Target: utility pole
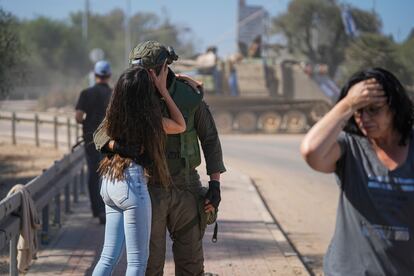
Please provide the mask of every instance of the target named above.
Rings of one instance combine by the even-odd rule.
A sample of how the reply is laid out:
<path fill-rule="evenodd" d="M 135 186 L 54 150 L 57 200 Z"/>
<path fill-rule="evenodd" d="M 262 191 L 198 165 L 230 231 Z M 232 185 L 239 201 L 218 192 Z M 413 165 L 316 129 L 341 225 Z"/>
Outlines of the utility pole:
<path fill-rule="evenodd" d="M 316 62 L 319 58 L 318 52 L 320 40 L 319 35 L 320 16 L 315 12 L 312 14 L 311 33 L 311 43 L 313 50 L 313 57 L 314 55 L 312 62 Z"/>
<path fill-rule="evenodd" d="M 130 22 L 130 13 L 129 15 L 131 8 L 131 0 L 126 0 L 126 9 L 124 15 L 124 26 L 125 40 L 124 44 L 125 48 L 125 58 L 124 58 L 126 65 L 127 68 L 128 64 L 129 53 L 131 49 L 131 41 Z"/>
<path fill-rule="evenodd" d="M 84 5 L 84 10 L 82 18 L 82 36 L 84 40 L 87 40 L 88 36 L 88 25 L 89 7 L 89 0 L 85 0 Z"/>

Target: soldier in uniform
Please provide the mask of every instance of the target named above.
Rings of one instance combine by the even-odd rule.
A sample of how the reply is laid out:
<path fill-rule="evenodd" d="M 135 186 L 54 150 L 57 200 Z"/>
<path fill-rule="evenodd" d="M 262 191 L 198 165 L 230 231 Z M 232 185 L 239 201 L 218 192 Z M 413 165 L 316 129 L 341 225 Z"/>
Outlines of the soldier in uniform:
<path fill-rule="evenodd" d="M 152 225 L 150 247 L 150 254 L 147 267 L 146 276 L 163 275 L 166 247 L 166 232 L 167 228 L 173 243 L 172 249 L 175 263 L 175 275 L 179 276 L 204 274 L 202 239 L 204 234 L 204 228 L 201 217 L 200 212 L 217 211 L 221 199 L 220 194 L 220 174 L 225 172 L 220 142 L 214 121 L 207 105 L 203 100 L 202 90 L 197 82 L 187 77 L 177 77 L 170 68 L 167 80 L 167 87 L 171 96 L 183 115 L 187 126 L 186 131 L 180 134 L 167 136 L 166 147 L 166 157 L 173 184 L 166 188 L 155 180 L 148 186 L 152 204 Z M 155 41 L 147 41 L 137 45 L 130 53 L 129 61 L 131 66 L 138 65 L 157 70 L 166 60 L 169 64 L 178 58 L 171 47 L 166 47 Z M 114 151 L 121 155 L 133 158 L 139 152 L 130 147 L 122 145 L 108 137 L 104 129 L 101 127 L 95 132 L 94 141 L 99 152 Z M 202 188 L 199 175 L 196 169 L 201 163 L 199 140 L 203 150 L 207 173 L 210 177 L 209 186 L 203 208 L 199 209 L 199 195 Z M 164 116 L 168 116 L 167 109 L 163 103 Z M 107 148 L 111 142 L 111 151 Z"/>

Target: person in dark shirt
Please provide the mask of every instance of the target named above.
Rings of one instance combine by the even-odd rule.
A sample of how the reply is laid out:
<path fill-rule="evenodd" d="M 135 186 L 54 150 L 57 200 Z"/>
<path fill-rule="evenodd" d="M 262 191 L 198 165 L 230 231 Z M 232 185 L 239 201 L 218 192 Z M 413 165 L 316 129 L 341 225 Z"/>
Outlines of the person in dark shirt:
<path fill-rule="evenodd" d="M 94 69 L 96 84 L 82 91 L 78 100 L 76 107 L 76 121 L 82 125 L 83 133 L 83 137 L 85 144 L 85 148 L 88 170 L 88 186 L 93 216 L 99 218 L 101 224 L 105 224 L 105 210 L 103 202 L 99 192 L 100 181 L 97 171 L 102 155 L 95 148 L 93 141 L 93 133 L 97 128 L 103 119 L 110 99 L 112 90 L 108 84 L 111 74 L 111 69 L 110 64 L 106 61 L 98 61 L 95 65 Z"/>

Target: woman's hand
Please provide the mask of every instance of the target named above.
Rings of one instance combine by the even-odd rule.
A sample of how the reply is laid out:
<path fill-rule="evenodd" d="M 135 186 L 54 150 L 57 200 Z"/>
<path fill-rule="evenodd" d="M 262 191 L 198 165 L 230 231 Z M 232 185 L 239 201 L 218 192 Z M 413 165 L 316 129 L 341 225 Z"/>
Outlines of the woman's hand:
<path fill-rule="evenodd" d="M 203 83 L 194 79 L 187 75 L 183 74 L 176 74 L 176 77 L 183 80 L 187 81 L 193 88 L 193 89 L 197 90 L 203 87 Z"/>
<path fill-rule="evenodd" d="M 374 78 L 362 81 L 355 84 L 349 89 L 347 96 L 343 99 L 351 108 L 353 112 L 357 111 L 357 110 L 369 105 L 374 104 L 381 103 L 386 100 L 385 94 L 381 85 L 377 81 L 377 80 Z"/>
<path fill-rule="evenodd" d="M 168 90 L 166 86 L 167 84 L 168 66 L 166 62 L 167 61 L 165 61 L 160 72 L 158 76 L 157 77 L 156 73 L 154 69 L 149 69 L 152 79 L 154 83 L 154 84 L 161 95 L 163 97 L 165 97 L 166 94 L 168 94 Z"/>
<path fill-rule="evenodd" d="M 164 131 L 168 134 L 176 134 L 184 132 L 186 129 L 186 123 L 182 114 L 173 100 L 170 95 L 168 90 L 166 86 L 168 71 L 168 66 L 166 62 L 165 62 L 158 76 L 156 74 L 154 69 L 149 70 L 154 83 L 160 94 L 163 98 L 166 105 L 170 113 L 170 118 L 164 117 L 162 118 L 162 122 Z"/>

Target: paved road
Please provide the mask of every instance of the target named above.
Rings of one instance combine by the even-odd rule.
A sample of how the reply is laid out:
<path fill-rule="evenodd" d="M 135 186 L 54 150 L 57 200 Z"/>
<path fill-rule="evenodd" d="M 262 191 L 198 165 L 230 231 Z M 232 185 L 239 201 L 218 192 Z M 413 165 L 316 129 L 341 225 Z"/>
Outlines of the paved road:
<path fill-rule="evenodd" d="M 226 185 L 222 190 L 222 196 L 227 199 L 220 204 L 218 242 L 212 243 L 213 226 L 208 227 L 203 243 L 205 262 L 205 269 L 210 275 L 231 276 L 250 276 L 254 275 L 267 276 L 304 276 L 309 275 L 304 267 L 269 214 L 251 182 L 250 178 L 238 171 L 229 169 L 223 177 L 223 181 Z M 73 204 L 72 215 L 67 216 L 61 229 L 49 245 L 41 250 L 36 261 L 31 267 L 27 276 L 64 275 L 90 275 L 102 249 L 104 234 L 104 227 L 98 225 L 97 220 L 91 217 L 88 197 L 80 196 L 78 204 Z M 171 245 L 171 241 L 168 237 L 168 242 L 164 275 L 169 276 L 175 275 Z M 112 275 L 125 275 L 127 264 L 124 254 Z M 202 167 L 200 173 L 203 183 L 207 183 L 207 177 Z"/>
<path fill-rule="evenodd" d="M 308 168 L 300 156 L 299 147 L 302 135 L 227 135 L 221 137 L 226 165 L 234 167 L 253 178 L 271 211 L 288 235 L 289 238 L 317 275 L 321 274 L 322 259 L 332 235 L 334 227 L 337 201 L 339 192 L 332 175 L 317 173 Z"/>

